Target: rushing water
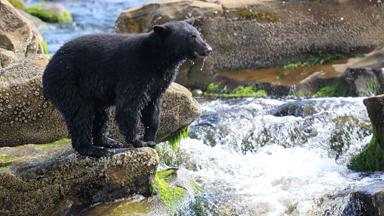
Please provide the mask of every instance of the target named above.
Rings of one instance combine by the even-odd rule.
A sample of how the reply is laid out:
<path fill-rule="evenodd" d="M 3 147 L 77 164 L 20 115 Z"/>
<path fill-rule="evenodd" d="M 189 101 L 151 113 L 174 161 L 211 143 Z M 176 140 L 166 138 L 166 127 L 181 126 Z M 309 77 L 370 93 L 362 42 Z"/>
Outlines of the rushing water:
<path fill-rule="evenodd" d="M 139 197 L 131 200 L 95 206 L 86 211 L 84 215 L 116 216 L 125 215 L 306 215 L 322 215 L 330 206 L 329 197 L 340 192 L 364 187 L 368 191 L 371 185 L 383 180 L 384 176 L 380 173 L 365 175 L 351 171 L 347 167 L 348 162 L 371 138 L 370 122 L 361 98 L 325 98 L 321 99 L 304 99 L 299 101 L 291 99 L 239 99 L 202 101 L 203 115 L 190 128 L 190 138 L 183 140 L 176 154 L 164 143 L 158 148 L 161 159 L 161 168 L 179 166 L 176 184 L 188 188 L 189 195 L 179 202 L 176 209 L 170 209 L 162 205 L 156 197 L 146 199 Z M 51 24 L 41 29 L 44 37 L 48 43 L 49 51 L 53 53 L 67 40 L 86 33 L 113 31 L 114 22 L 121 10 L 147 1 L 144 0 L 68 0 L 61 2 L 73 13 L 75 23 L 63 25 Z M 282 115 L 287 104 L 294 108 L 290 115 Z M 191 190 L 191 179 L 198 184 L 201 190 Z M 34 4 L 39 1 L 28 1 L 27 4 Z"/>
<path fill-rule="evenodd" d="M 330 206 L 326 198 L 345 190 L 352 190 L 378 182 L 384 178 L 379 172 L 374 175 L 361 175 L 348 169 L 347 164 L 352 155 L 356 154 L 371 138 L 370 124 L 361 98 L 325 98 L 303 100 L 245 99 L 219 100 L 202 102 L 203 116 L 190 127 L 190 138 L 182 141 L 179 151 L 175 155 L 165 150 L 166 143 L 159 152 L 163 167 L 172 166 L 179 166 L 178 184 L 187 187 L 190 178 L 196 181 L 202 190 L 198 193 L 192 193 L 178 206 L 177 214 L 182 215 L 321 215 Z M 124 214 L 123 208 L 132 209 L 132 202 L 121 202 L 112 206 L 102 205 L 91 210 L 91 215 L 103 208 L 103 215 L 131 215 L 132 211 Z M 139 215 L 169 215 L 172 211 L 160 207 L 156 201 L 146 201 L 135 201 L 133 205 L 149 205 Z M 281 108 L 293 103 L 299 105 L 295 116 L 274 116 Z"/>
<path fill-rule="evenodd" d="M 69 40 L 81 35 L 99 32 L 114 32 L 114 23 L 121 11 L 128 8 L 150 1 L 151 0 L 58 0 L 54 1 L 64 5 L 73 15 L 73 23 L 69 24 L 58 24 L 42 25 L 40 29 L 41 32 L 48 45 L 49 52 L 53 53 L 60 48 L 63 43 Z M 26 5 L 33 5 L 41 3 L 41 0 L 27 0 Z"/>

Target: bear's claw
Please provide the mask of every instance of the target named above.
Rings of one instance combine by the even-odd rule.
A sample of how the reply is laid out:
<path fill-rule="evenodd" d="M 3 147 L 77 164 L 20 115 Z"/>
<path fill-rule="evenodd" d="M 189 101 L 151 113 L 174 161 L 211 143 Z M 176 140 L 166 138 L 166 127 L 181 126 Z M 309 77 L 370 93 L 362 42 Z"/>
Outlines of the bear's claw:
<path fill-rule="evenodd" d="M 95 147 L 96 146 L 112 148 L 121 148 L 127 146 L 113 139 L 107 137 L 103 139 L 103 141 L 98 142 L 94 142 Z"/>

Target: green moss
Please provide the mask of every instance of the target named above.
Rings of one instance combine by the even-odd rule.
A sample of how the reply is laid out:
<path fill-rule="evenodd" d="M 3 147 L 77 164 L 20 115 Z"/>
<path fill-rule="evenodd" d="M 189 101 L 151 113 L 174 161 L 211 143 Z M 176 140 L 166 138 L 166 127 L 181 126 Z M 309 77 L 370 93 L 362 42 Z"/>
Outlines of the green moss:
<path fill-rule="evenodd" d="M 266 96 L 266 92 L 263 90 L 261 90 L 255 91 L 253 86 L 251 85 L 247 86 L 240 86 L 232 90 L 231 94 L 232 94 L 245 97 L 262 97 Z"/>
<path fill-rule="evenodd" d="M 174 177 L 176 173 L 176 169 L 169 169 L 167 170 L 157 171 L 153 181 L 152 184 L 152 191 L 157 191 L 160 197 L 161 202 L 166 206 L 171 209 L 175 209 L 178 202 L 180 200 L 186 195 L 186 190 L 183 188 L 176 186 L 171 186 L 170 183 Z"/>
<path fill-rule="evenodd" d="M 364 148 L 362 152 L 357 155 L 353 157 L 349 165 L 349 168 L 358 171 L 384 171 L 384 151 L 380 146 L 376 138 L 376 133 L 374 133 L 372 138 L 369 144 Z"/>
<path fill-rule="evenodd" d="M 197 184 L 195 180 L 191 179 L 190 181 L 190 185 L 194 193 L 194 194 L 198 194 L 202 192 L 203 192 L 202 186 L 201 188 L 198 184 Z"/>
<path fill-rule="evenodd" d="M 207 88 L 207 90 L 205 94 L 206 96 L 219 97 L 266 97 L 267 95 L 266 91 L 262 89 L 256 89 L 254 85 L 239 86 L 235 88 L 231 91 L 228 91 L 222 84 L 218 83 L 210 83 Z"/>
<path fill-rule="evenodd" d="M 223 88 L 221 84 L 219 83 L 209 83 L 207 87 L 207 88 L 206 92 L 209 93 L 211 93 L 218 94 L 223 92 Z"/>
<path fill-rule="evenodd" d="M 24 10 L 25 7 L 24 2 L 23 0 L 8 0 L 9 3 L 13 6 L 18 9 Z"/>
<path fill-rule="evenodd" d="M 69 138 L 64 138 L 59 140 L 58 140 L 51 143 L 43 144 L 38 144 L 36 145 L 37 147 L 45 149 L 50 148 L 56 148 L 62 146 L 62 145 L 70 142 L 72 140 Z"/>
<path fill-rule="evenodd" d="M 167 140 L 169 144 L 171 144 L 173 151 L 177 151 L 178 148 L 180 143 L 183 139 L 187 138 L 189 133 L 188 131 L 188 127 L 185 128 L 181 130 L 175 135 Z"/>
<path fill-rule="evenodd" d="M 315 94 L 313 95 L 316 97 L 320 97 L 333 96 L 337 95 L 337 88 L 336 90 L 335 86 L 327 86 L 323 87 L 317 90 Z"/>
<path fill-rule="evenodd" d="M 313 65 L 317 65 L 326 64 L 330 63 L 336 60 L 349 58 L 354 56 L 354 55 L 342 53 L 334 52 L 324 52 L 320 51 L 312 54 L 311 55 L 306 61 L 305 64 Z"/>
<path fill-rule="evenodd" d="M 359 88 L 356 90 L 357 95 L 362 96 L 370 96 L 374 95 L 379 94 L 381 89 L 380 84 L 376 76 L 371 76 L 373 77 L 368 77 L 364 82 L 365 85 L 363 87 Z"/>
<path fill-rule="evenodd" d="M 279 19 L 276 16 L 262 12 L 252 11 L 254 10 L 249 9 L 246 9 L 239 11 L 240 18 L 241 17 L 248 19 L 257 19 L 261 21 L 274 22 L 275 22 Z"/>
<path fill-rule="evenodd" d="M 40 44 L 41 49 L 43 54 L 49 54 L 48 47 L 48 43 L 47 45 L 46 41 L 42 40 Z"/>
<path fill-rule="evenodd" d="M 40 4 L 40 5 L 31 6 L 26 8 L 25 9 L 26 12 L 41 19 L 41 20 L 52 23 L 68 23 L 72 22 L 72 16 L 69 11 L 65 10 L 60 14 L 58 15 L 56 15 L 51 12 L 44 9 L 44 4 Z"/>
<path fill-rule="evenodd" d="M 314 96 L 317 97 L 334 97 L 347 96 L 351 94 L 350 90 L 347 85 L 339 81 L 336 81 L 326 86 L 321 87 L 315 92 Z"/>
<path fill-rule="evenodd" d="M 5 167 L 9 166 L 11 163 L 16 162 L 21 160 L 21 158 L 19 157 L 9 156 L 5 154 L 0 154 L 0 167 L 4 168 Z"/>

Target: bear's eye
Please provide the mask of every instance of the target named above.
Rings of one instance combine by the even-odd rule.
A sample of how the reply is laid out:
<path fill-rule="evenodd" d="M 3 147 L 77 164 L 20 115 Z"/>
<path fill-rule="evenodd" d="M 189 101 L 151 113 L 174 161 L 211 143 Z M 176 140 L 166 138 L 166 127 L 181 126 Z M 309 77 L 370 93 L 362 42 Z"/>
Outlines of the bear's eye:
<path fill-rule="evenodd" d="M 191 38 L 196 39 L 197 37 L 197 35 L 193 34 L 190 35 Z"/>

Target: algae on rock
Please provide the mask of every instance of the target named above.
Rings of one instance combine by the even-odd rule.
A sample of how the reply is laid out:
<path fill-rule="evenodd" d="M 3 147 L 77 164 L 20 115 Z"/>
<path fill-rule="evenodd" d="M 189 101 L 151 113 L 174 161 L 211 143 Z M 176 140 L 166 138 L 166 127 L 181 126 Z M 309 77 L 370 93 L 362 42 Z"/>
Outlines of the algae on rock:
<path fill-rule="evenodd" d="M 363 149 L 361 153 L 353 157 L 349 165 L 349 168 L 359 171 L 384 171 L 384 95 L 380 95 L 365 99 L 364 103 L 367 109 L 371 123 L 372 121 L 373 134 L 372 138 L 369 144 Z"/>
<path fill-rule="evenodd" d="M 71 13 L 62 6 L 58 4 L 39 4 L 41 5 L 36 5 L 25 8 L 25 11 L 30 14 L 39 18 L 44 21 L 52 23 L 71 23 L 73 19 Z"/>
<path fill-rule="evenodd" d="M 71 207 L 86 206 L 96 203 L 113 201 L 120 198 L 125 198 L 135 194 L 141 194 L 145 196 L 151 195 L 151 182 L 156 172 L 159 160 L 155 150 L 148 148 L 132 149 L 126 152 L 98 159 L 81 156 L 72 149 L 68 140 L 61 140 L 46 147 L 41 145 L 27 145 L 15 147 L 6 147 L 0 148 L 2 153 L 0 157 L 1 163 L 9 163 L 6 167 L 0 168 L 0 215 L 51 215 L 60 208 L 65 212 Z"/>

